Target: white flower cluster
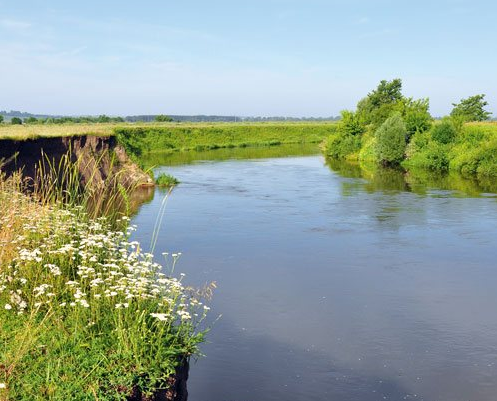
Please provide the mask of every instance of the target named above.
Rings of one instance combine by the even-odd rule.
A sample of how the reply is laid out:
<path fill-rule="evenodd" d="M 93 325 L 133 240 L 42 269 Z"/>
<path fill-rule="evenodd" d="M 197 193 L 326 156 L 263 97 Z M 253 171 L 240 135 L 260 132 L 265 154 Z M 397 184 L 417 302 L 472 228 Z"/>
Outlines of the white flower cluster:
<path fill-rule="evenodd" d="M 157 322 L 197 323 L 203 319 L 208 309 L 185 288 L 179 279 L 166 276 L 161 265 L 153 261 L 153 255 L 140 252 L 140 243 L 128 241 L 129 235 L 135 227 L 129 227 L 126 231 L 112 230 L 105 219 L 89 220 L 81 219 L 76 212 L 54 209 L 53 213 L 31 222 L 25 228 L 28 233 L 19 246 L 17 256 L 10 265 L 0 271 L 0 307 L 3 300 L 3 309 L 18 313 L 36 310 L 51 310 L 63 308 L 66 314 L 73 310 L 86 310 L 89 314 L 88 319 L 92 322 L 98 321 L 98 313 L 120 313 L 143 312 Z M 173 264 L 181 254 L 172 254 Z"/>

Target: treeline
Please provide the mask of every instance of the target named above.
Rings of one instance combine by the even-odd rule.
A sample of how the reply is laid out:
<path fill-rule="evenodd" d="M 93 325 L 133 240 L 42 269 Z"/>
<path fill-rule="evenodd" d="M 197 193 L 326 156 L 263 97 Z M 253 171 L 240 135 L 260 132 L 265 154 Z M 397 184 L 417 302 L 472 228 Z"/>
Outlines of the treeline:
<path fill-rule="evenodd" d="M 363 162 L 371 162 L 386 166 L 417 167 L 440 171 L 452 170 L 464 173 L 491 176 L 497 176 L 497 124 L 477 124 L 489 119 L 492 114 L 484 108 L 488 105 L 483 94 L 474 95 L 454 104 L 450 115 L 435 122 L 429 112 L 429 100 L 408 98 L 402 94 L 402 83 L 400 79 L 389 81 L 381 81 L 378 87 L 358 102 L 356 111 L 342 111 L 342 119 L 338 126 L 337 131 L 328 138 L 324 147 L 326 155 L 334 159 L 357 160 Z"/>
<path fill-rule="evenodd" d="M 205 115 L 141 115 L 121 117 L 103 115 L 97 116 L 60 116 L 38 115 L 17 111 L 0 111 L 0 122 L 9 119 L 12 124 L 54 124 L 77 123 L 83 123 L 142 122 L 240 122 L 278 122 L 282 121 L 295 122 L 304 122 L 335 121 L 340 119 L 340 116 L 334 117 L 294 117 L 276 116 L 268 117 L 227 116 Z"/>

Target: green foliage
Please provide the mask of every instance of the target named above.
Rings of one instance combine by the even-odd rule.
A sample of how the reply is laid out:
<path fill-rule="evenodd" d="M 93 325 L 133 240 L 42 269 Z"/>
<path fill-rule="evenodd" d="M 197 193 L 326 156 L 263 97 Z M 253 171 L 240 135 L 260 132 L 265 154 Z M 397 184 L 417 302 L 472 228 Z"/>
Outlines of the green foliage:
<path fill-rule="evenodd" d="M 4 119 L 4 116 L 2 115 L 0 115 L 0 124 L 3 123 Z"/>
<path fill-rule="evenodd" d="M 186 150 L 195 150 L 200 151 L 212 149 L 257 146 L 273 146 L 279 144 L 289 144 L 320 143 L 329 135 L 337 130 L 337 124 L 313 123 L 304 124 L 226 124 L 204 125 L 173 125 L 165 127 L 152 126 L 148 127 L 124 127 L 114 129 L 119 143 L 123 145 L 128 153 L 137 157 L 145 153 L 154 152 L 162 152 Z"/>
<path fill-rule="evenodd" d="M 172 122 L 173 120 L 172 118 L 166 115 L 161 115 L 163 114 L 155 116 L 155 121 L 158 122 Z"/>
<path fill-rule="evenodd" d="M 336 133 L 330 136 L 325 143 L 325 153 L 330 157 L 334 159 L 340 159 L 351 158 L 358 153 L 361 147 L 361 136 L 366 132 L 366 127 L 359 117 L 357 113 L 345 110 L 341 112 L 342 118 L 337 126 Z"/>
<path fill-rule="evenodd" d="M 484 107 L 488 105 L 488 102 L 484 100 L 485 96 L 484 94 L 478 94 L 465 99 L 461 99 L 460 103 L 453 103 L 454 108 L 451 113 L 451 116 L 461 116 L 464 120 L 469 122 L 474 121 L 484 121 L 489 119 L 492 113 L 485 110 Z"/>
<path fill-rule="evenodd" d="M 429 112 L 429 99 L 419 99 L 415 100 L 412 98 L 404 98 L 397 103 L 396 109 L 402 116 L 404 120 L 408 134 L 408 141 L 415 133 L 429 130 L 432 124 L 432 118 Z"/>
<path fill-rule="evenodd" d="M 387 119 L 378 129 L 375 133 L 376 141 L 376 157 L 379 162 L 384 165 L 392 165 L 399 164 L 404 158 L 406 147 L 406 141 L 407 131 L 406 126 L 400 114 L 396 114 Z"/>
<path fill-rule="evenodd" d="M 180 181 L 173 176 L 165 173 L 161 173 L 156 177 L 155 182 L 158 186 L 168 187 L 172 187 L 180 183 Z"/>
<path fill-rule="evenodd" d="M 433 140 L 441 144 L 447 144 L 451 143 L 455 141 L 457 135 L 457 131 L 451 119 L 445 118 L 439 123 L 434 125 L 431 131 L 431 135 Z"/>
<path fill-rule="evenodd" d="M 14 125 L 22 125 L 22 121 L 21 119 L 17 117 L 13 117 L 11 120 L 11 124 Z"/>
<path fill-rule="evenodd" d="M 34 117 L 29 117 L 24 120 L 24 123 L 29 124 L 34 124 L 38 122 L 38 120 Z"/>
<path fill-rule="evenodd" d="M 371 92 L 357 104 L 357 113 L 359 117 L 364 123 L 379 126 L 388 118 L 395 109 L 396 104 L 403 98 L 402 93 L 402 81 L 399 79 L 395 79 L 391 81 L 382 80 L 376 89 Z"/>
<path fill-rule="evenodd" d="M 357 136 L 361 135 L 366 131 L 366 127 L 359 117 L 357 113 L 351 111 L 345 110 L 341 112 L 341 119 L 337 127 L 337 131 L 345 135 L 350 135 Z"/>
<path fill-rule="evenodd" d="M 353 158 L 359 151 L 361 147 L 361 137 L 358 135 L 353 135 L 343 132 L 339 132 L 333 135 L 330 135 L 325 144 L 325 154 L 329 157 L 335 159 L 340 159 Z"/>

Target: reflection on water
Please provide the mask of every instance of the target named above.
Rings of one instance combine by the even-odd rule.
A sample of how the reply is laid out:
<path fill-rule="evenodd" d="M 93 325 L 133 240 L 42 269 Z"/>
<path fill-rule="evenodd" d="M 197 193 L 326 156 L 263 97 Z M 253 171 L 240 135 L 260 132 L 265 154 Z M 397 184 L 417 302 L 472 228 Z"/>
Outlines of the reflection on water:
<path fill-rule="evenodd" d="M 425 170 L 415 170 L 405 171 L 401 169 L 386 168 L 382 168 L 372 165 L 361 165 L 342 161 L 338 161 L 329 159 L 326 162 L 330 169 L 347 178 L 361 178 L 365 179 L 364 186 L 365 189 L 372 192 L 379 190 L 391 190 L 408 191 L 423 195 L 430 193 L 431 189 L 439 192 L 444 190 L 453 191 L 452 196 L 457 196 L 459 192 L 463 196 L 494 196 L 493 194 L 497 193 L 497 181 L 486 178 L 475 179 L 477 178 L 465 177 L 456 173 L 446 173 L 432 172 Z M 361 185 L 357 182 L 354 183 Z"/>
<path fill-rule="evenodd" d="M 344 163 L 330 163 L 329 168 L 321 156 L 312 156 L 242 160 L 230 155 L 225 161 L 206 161 L 158 168 L 176 176 L 182 181 L 169 198 L 165 221 L 160 230 L 156 252 L 183 251 L 177 270 L 187 273 L 188 284 L 198 285 L 215 280 L 219 286 L 212 303 L 213 316 L 222 313 L 202 349 L 207 356 L 192 365 L 189 387 L 191 401 L 304 400 L 376 401 L 387 400 L 494 401 L 497 393 L 497 316 L 494 309 L 497 303 L 495 253 L 497 246 L 497 203 L 488 186 L 458 177 L 415 174 L 389 170 L 360 169 Z M 140 209 L 132 222 L 139 226 L 135 236 L 147 244 L 164 194 L 156 190 L 154 199 Z"/>
<path fill-rule="evenodd" d="M 147 154 L 142 157 L 141 162 L 145 165 L 150 167 L 155 166 L 172 166 L 190 164 L 200 161 L 220 161 L 234 159 L 254 159 L 314 155 L 320 152 L 318 144 L 287 144 L 289 145 L 270 146 L 235 148 L 223 148 L 214 150 L 202 151 L 175 152 L 171 153 L 165 152 L 163 153 L 159 152 Z"/>

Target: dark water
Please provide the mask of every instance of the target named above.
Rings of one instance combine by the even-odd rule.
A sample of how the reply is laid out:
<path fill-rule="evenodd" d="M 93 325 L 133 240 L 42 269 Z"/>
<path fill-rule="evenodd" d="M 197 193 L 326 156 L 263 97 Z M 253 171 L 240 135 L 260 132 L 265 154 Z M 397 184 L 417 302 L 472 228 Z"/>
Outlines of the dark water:
<path fill-rule="evenodd" d="M 212 317 L 222 314 L 202 348 L 207 357 L 192 365 L 189 387 L 191 401 L 361 400 L 496 401 L 497 393 L 497 200 L 485 182 L 479 184 L 456 177 L 449 177 L 369 171 L 336 162 L 329 168 L 320 156 L 296 156 L 284 158 L 190 162 L 194 164 L 159 167 L 183 181 L 171 194 L 155 254 L 165 251 L 182 251 L 183 255 L 177 269 L 187 273 L 188 283 L 197 285 L 216 280 L 218 287 L 212 302 Z M 136 237 L 148 243 L 164 193 L 158 190 L 152 200 L 143 206 L 133 220 L 139 227 Z M 215 153 L 201 159 L 216 159 Z"/>

